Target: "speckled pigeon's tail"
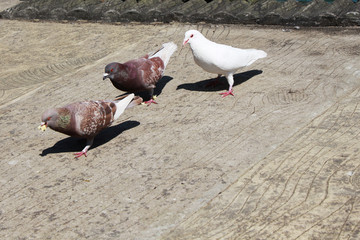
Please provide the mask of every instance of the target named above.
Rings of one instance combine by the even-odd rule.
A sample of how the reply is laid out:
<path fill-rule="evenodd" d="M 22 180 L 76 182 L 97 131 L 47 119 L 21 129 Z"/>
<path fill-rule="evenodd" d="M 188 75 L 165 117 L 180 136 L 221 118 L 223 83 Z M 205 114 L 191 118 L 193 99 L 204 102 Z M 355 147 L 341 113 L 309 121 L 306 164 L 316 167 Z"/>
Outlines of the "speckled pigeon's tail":
<path fill-rule="evenodd" d="M 172 42 L 168 42 L 163 44 L 161 49 L 160 49 L 151 56 L 150 58 L 156 57 L 160 57 L 163 60 L 164 64 L 164 68 L 166 68 L 166 66 L 168 63 L 173 53 L 177 50 L 177 46 L 176 44 Z"/>

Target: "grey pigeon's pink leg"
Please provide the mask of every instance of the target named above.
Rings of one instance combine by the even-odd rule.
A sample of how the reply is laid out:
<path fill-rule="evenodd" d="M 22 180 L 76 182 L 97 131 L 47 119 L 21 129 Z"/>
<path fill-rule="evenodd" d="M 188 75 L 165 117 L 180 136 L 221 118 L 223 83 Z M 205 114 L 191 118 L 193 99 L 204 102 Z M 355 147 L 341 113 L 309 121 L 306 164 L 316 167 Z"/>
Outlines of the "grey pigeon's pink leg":
<path fill-rule="evenodd" d="M 155 102 L 156 96 L 157 95 L 153 95 L 154 90 L 152 87 L 149 91 L 151 97 L 150 100 L 144 102 L 145 105 L 146 103 L 148 107 L 149 105 L 150 107 L 151 103 L 157 104 L 156 100 Z"/>
<path fill-rule="evenodd" d="M 150 100 L 143 102 L 146 104 L 148 105 L 146 106 L 150 106 L 151 104 L 152 103 L 157 104 L 157 103 L 152 97 Z"/>
<path fill-rule="evenodd" d="M 80 156 L 85 155 L 86 158 L 87 156 L 87 152 L 89 148 L 90 148 L 93 143 L 94 138 L 90 138 L 92 139 L 87 139 L 87 144 L 84 149 L 80 152 L 74 154 L 75 156 L 75 158 L 79 158 Z"/>
<path fill-rule="evenodd" d="M 221 93 L 219 94 L 223 96 L 221 97 L 225 97 L 229 95 L 230 95 L 234 96 L 232 88 L 233 84 L 234 84 L 233 75 L 231 72 L 230 74 L 229 74 L 226 76 L 229 84 L 229 90 L 226 92 Z"/>

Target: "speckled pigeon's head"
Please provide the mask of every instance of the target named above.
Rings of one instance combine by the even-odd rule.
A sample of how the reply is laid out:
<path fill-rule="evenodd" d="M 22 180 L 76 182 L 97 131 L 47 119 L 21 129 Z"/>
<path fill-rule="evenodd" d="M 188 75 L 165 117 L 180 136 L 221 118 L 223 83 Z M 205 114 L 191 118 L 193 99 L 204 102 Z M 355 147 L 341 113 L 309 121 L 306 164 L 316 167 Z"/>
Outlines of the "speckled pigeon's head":
<path fill-rule="evenodd" d="M 41 118 L 42 124 L 41 122 L 41 126 L 47 126 L 51 127 L 51 128 L 56 126 L 57 118 L 58 120 L 59 115 L 58 111 L 55 109 L 47 109 L 43 114 Z"/>

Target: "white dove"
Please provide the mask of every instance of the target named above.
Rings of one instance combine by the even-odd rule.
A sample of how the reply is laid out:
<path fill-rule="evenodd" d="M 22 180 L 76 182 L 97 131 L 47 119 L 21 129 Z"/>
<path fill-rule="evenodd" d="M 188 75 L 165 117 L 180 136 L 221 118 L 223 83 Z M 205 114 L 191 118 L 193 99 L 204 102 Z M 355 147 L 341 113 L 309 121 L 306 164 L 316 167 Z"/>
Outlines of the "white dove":
<path fill-rule="evenodd" d="M 258 59 L 266 57 L 267 53 L 261 50 L 253 49 L 242 49 L 236 48 L 226 45 L 213 42 L 204 37 L 199 31 L 195 30 L 188 30 L 185 34 L 183 45 L 189 43 L 192 51 L 195 63 L 206 71 L 212 73 L 218 74 L 218 79 L 222 74 L 227 78 L 229 85 L 229 90 L 226 92 L 220 94 L 224 97 L 230 95 L 234 95 L 232 88 L 234 83 L 233 74 L 239 69 L 250 65 Z"/>

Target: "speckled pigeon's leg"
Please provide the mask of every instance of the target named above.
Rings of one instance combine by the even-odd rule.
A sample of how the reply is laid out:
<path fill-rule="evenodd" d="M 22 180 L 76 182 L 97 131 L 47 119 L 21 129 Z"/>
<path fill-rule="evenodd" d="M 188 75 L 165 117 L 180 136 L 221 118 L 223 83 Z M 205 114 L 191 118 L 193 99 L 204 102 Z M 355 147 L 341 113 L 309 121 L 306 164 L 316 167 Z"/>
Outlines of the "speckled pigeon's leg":
<path fill-rule="evenodd" d="M 221 74 L 218 74 L 217 78 L 216 79 L 211 81 L 204 86 L 207 87 L 214 87 L 219 85 L 220 84 L 221 84 L 220 80 Z"/>
<path fill-rule="evenodd" d="M 91 146 L 93 144 L 94 138 L 90 138 L 92 139 L 87 139 L 87 142 L 85 148 L 80 152 L 74 154 L 75 156 L 75 158 L 79 158 L 80 156 L 85 155 L 86 158 L 87 156 L 87 152 L 88 150 Z"/>
<path fill-rule="evenodd" d="M 153 95 L 154 90 L 152 87 L 149 91 L 151 97 L 150 100 L 144 102 L 145 105 L 146 103 L 148 107 L 149 105 L 150 107 L 151 103 L 157 104 L 157 102 L 155 100 L 157 96 L 155 95 Z"/>
<path fill-rule="evenodd" d="M 234 83 L 233 74 L 231 73 L 226 76 L 229 84 L 229 90 L 226 92 L 221 93 L 219 94 L 223 96 L 221 97 L 225 97 L 229 95 L 235 96 L 234 95 L 232 89 L 232 87 Z"/>

